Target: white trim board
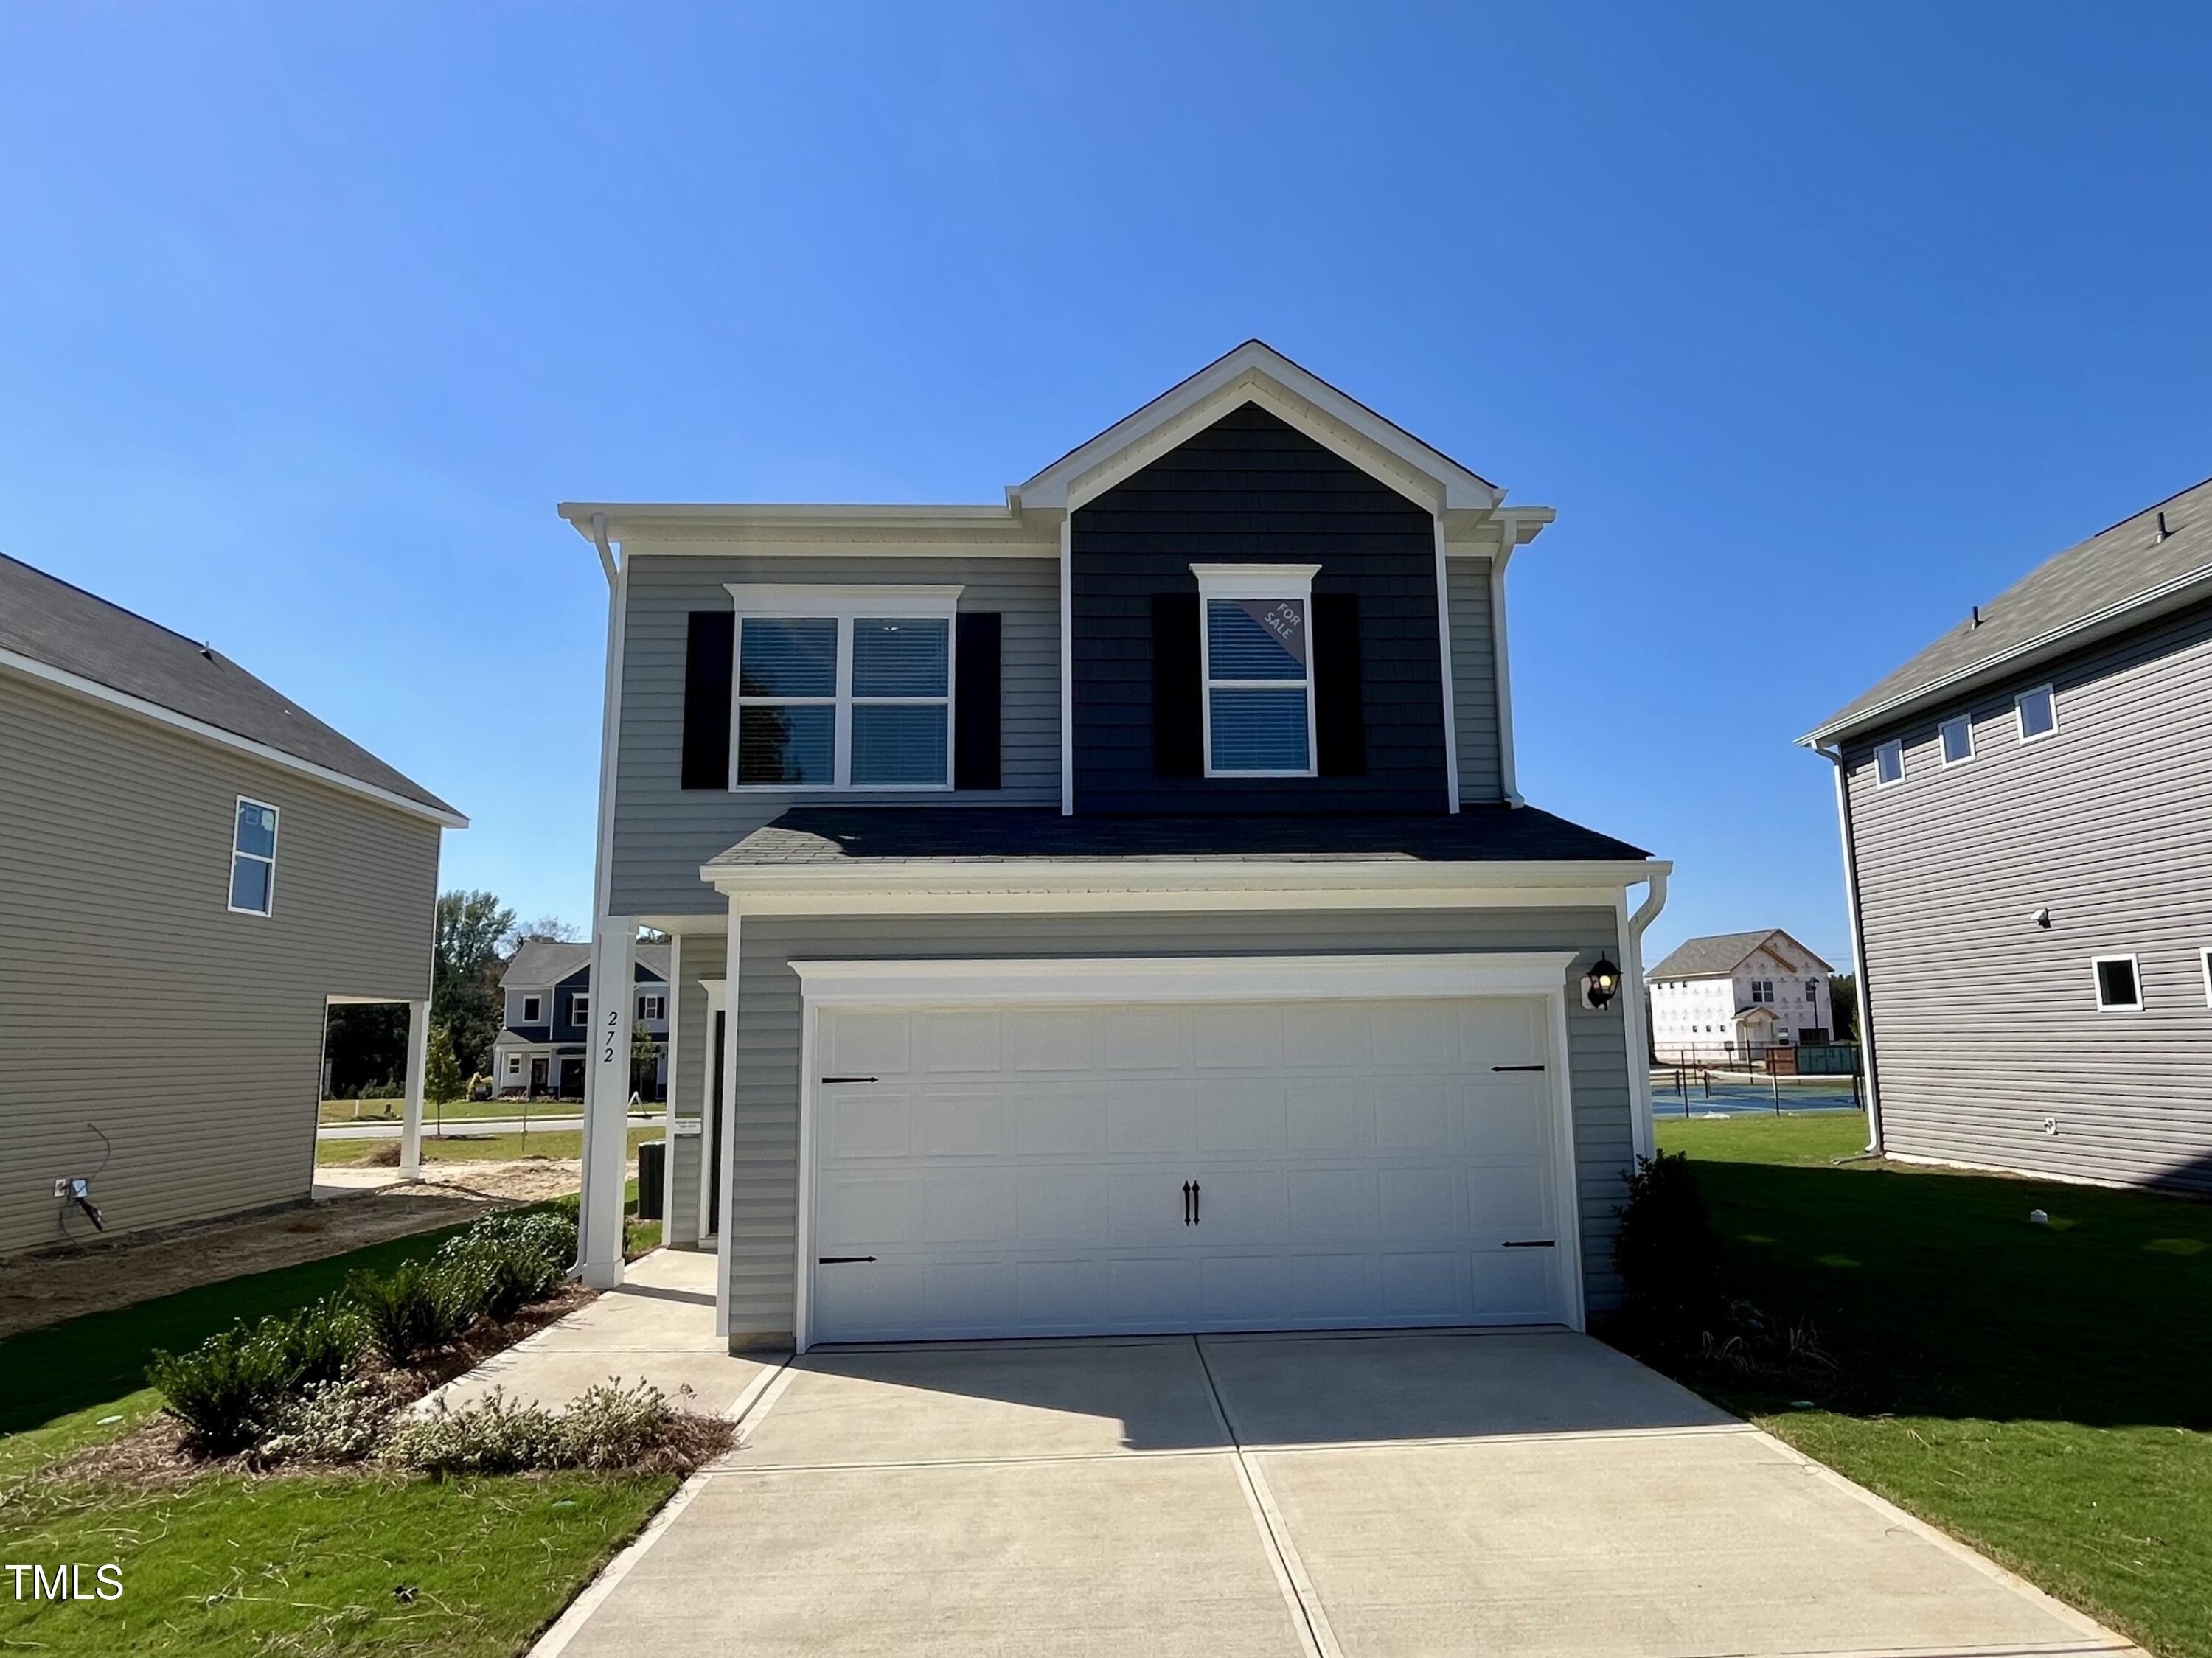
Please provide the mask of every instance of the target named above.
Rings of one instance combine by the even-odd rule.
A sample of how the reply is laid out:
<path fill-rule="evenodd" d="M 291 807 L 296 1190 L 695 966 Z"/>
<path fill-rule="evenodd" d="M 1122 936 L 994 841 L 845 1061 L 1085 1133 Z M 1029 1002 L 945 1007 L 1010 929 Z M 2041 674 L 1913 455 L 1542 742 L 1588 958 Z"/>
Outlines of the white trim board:
<path fill-rule="evenodd" d="M 149 701 L 9 650 L 0 648 L 0 665 L 29 677 L 218 744 L 447 828 L 467 829 L 470 819 L 456 811 L 438 808 Z"/>
<path fill-rule="evenodd" d="M 1654 869 L 1672 870 L 1663 860 L 1561 860 L 1434 862 L 1394 857 L 1288 859 L 1152 859 L 1138 857 L 1080 860 L 1040 859 L 996 863 L 932 861 L 879 865 L 866 864 L 702 865 L 700 878 L 729 896 L 794 891 L 897 893 L 1066 892 L 1102 896 L 1169 890 L 1248 895 L 1255 891 L 1303 894 L 1328 890 L 1440 892 L 1466 890 L 1498 894 L 1530 888 L 1583 891 L 1587 901 L 1610 908 L 1612 890 L 1647 881 Z"/>

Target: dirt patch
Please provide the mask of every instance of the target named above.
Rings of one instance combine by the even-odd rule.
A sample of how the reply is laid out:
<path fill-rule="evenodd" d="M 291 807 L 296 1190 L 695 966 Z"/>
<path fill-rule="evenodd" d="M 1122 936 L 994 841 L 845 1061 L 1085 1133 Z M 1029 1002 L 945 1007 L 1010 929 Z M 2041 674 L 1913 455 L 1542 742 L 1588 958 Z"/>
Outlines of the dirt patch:
<path fill-rule="evenodd" d="M 487 1199 L 513 1202 L 535 1202 L 575 1194 L 580 1190 L 581 1164 L 578 1158 L 526 1157 L 441 1164 L 425 1163 L 423 1185 Z"/>
<path fill-rule="evenodd" d="M 105 1242 L 9 1256 L 0 1276 L 0 1338 L 94 1312 L 109 1310 L 201 1285 L 342 1254 L 387 1240 L 464 1223 L 489 1209 L 520 1200 L 500 1188 L 427 1182 L 418 1186 L 390 1186 L 270 1214 L 128 1236 Z M 571 1172 L 567 1190 L 575 1190 L 579 1175 Z"/>

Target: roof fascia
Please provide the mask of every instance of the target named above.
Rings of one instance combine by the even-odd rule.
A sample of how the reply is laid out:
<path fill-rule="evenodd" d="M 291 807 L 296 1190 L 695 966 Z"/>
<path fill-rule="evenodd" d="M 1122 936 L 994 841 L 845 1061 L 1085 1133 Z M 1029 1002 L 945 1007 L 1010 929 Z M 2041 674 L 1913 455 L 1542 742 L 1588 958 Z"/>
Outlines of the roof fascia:
<path fill-rule="evenodd" d="M 1079 860 L 1039 859 L 980 864 L 921 861 L 895 865 L 705 865 L 700 878 L 728 895 L 751 892 L 1146 892 L 1166 890 L 1244 892 L 1258 890 L 1416 890 L 1543 889 L 1603 891 L 1649 880 L 1654 872 L 1672 872 L 1664 860 L 1565 860 L 1441 863 L 1416 860 L 1236 860 L 1132 858 Z"/>
<path fill-rule="evenodd" d="M 1261 342 L 1249 341 L 1096 435 L 1008 493 L 1024 507 L 1070 510 L 1128 476 L 1243 402 L 1254 401 L 1345 458 L 1437 512 L 1468 509 L 1487 513 L 1502 503 L 1505 492 L 1406 432 Z"/>
<path fill-rule="evenodd" d="M 1922 706 L 2025 670 L 2186 606 L 2212 590 L 2212 565 L 2206 564 L 2079 619 L 2036 636 L 1990 658 L 1897 695 L 1874 708 L 1831 720 L 1797 739 L 1798 744 L 1813 750 L 1902 718 Z"/>
<path fill-rule="evenodd" d="M 232 750 L 446 828 L 466 829 L 470 819 L 455 811 L 429 805 L 192 717 L 160 704 L 7 649 L 0 649 L 0 666 Z"/>

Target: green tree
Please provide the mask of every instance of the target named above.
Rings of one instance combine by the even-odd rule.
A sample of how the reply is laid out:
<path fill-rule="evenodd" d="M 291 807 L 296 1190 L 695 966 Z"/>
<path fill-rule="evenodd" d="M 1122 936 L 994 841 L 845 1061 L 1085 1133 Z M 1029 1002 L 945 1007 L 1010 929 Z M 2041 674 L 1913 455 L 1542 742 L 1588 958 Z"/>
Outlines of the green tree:
<path fill-rule="evenodd" d="M 656 1074 L 660 1048 L 659 1042 L 641 1023 L 634 1025 L 631 1056 L 631 1090 L 642 1100 L 649 1102 L 653 1100 Z"/>
<path fill-rule="evenodd" d="M 437 904 L 432 1017 L 433 1036 L 444 1032 L 455 1063 L 463 1075 L 489 1069 L 491 1047 L 503 1022 L 498 985 L 501 944 L 514 928 L 514 914 L 489 892 L 456 890 L 441 894 Z"/>
<path fill-rule="evenodd" d="M 1832 1035 L 1837 1042 L 1857 1041 L 1857 989 L 1855 972 L 1833 975 L 1829 981 L 1833 1024 Z"/>
<path fill-rule="evenodd" d="M 463 1098 L 466 1088 L 461 1066 L 456 1058 L 450 1034 L 447 1029 L 434 1028 L 428 1040 L 424 1096 L 432 1102 L 449 1102 Z"/>

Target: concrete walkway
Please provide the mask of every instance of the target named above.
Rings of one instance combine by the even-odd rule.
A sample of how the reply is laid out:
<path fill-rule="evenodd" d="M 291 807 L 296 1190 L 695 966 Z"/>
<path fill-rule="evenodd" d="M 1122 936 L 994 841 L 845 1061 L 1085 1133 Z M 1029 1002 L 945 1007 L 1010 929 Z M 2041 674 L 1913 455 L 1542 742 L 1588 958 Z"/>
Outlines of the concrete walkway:
<path fill-rule="evenodd" d="M 550 1398 L 608 1371 L 688 1381 L 741 1420 L 739 1448 L 693 1479 L 538 1644 L 537 1658 L 747 1655 L 1306 1655 L 1308 1658 L 1698 1658 L 1714 1654 L 2042 1658 L 2136 1649 L 1973 1553 L 1598 1342 L 1563 1332 L 1310 1337 L 1221 1337 L 826 1350 L 785 1364 L 715 1356 L 708 1339 L 672 1333 L 708 1326 L 700 1257 L 655 1255 L 637 1285 L 608 1296 L 504 1361 L 509 1389 Z"/>

